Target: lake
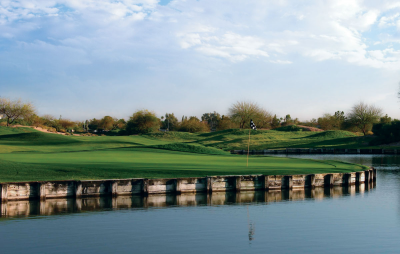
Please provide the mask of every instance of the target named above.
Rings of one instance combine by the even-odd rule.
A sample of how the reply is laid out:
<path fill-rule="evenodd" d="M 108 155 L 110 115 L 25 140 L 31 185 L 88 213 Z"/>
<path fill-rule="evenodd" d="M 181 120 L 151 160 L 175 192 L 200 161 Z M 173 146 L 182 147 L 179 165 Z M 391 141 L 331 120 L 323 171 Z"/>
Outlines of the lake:
<path fill-rule="evenodd" d="M 367 165 L 377 168 L 377 183 L 357 187 L 340 187 L 310 190 L 271 192 L 258 191 L 237 193 L 233 192 L 206 194 L 164 195 L 121 197 L 113 198 L 109 197 L 76 199 L 49 199 L 45 201 L 10 201 L 1 205 L 0 234 L 1 253 L 192 253 L 347 253 L 400 253 L 400 155 L 290 155 L 290 157 L 322 159 L 332 159 Z"/>

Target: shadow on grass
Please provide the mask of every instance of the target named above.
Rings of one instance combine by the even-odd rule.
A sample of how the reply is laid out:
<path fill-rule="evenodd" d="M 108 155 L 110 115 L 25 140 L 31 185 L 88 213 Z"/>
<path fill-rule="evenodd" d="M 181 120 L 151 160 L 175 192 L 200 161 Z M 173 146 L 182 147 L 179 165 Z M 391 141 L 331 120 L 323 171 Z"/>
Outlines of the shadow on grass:
<path fill-rule="evenodd" d="M 51 145 L 58 144 L 73 143 L 77 143 L 81 141 L 74 140 L 68 137 L 60 135 L 52 134 L 48 134 L 37 132 L 32 132 L 30 133 L 9 134 L 7 135 L 0 135 L 0 142 L 3 141 L 17 141 L 23 143 L 27 143 L 23 145 L 26 145 L 34 143 L 42 145 L 53 144 Z"/>

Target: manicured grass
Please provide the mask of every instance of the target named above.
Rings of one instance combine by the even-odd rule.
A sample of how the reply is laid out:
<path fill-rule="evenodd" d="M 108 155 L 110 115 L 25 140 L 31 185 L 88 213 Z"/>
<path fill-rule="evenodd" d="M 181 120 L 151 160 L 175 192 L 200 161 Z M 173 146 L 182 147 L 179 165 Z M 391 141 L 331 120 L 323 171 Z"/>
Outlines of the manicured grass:
<path fill-rule="evenodd" d="M 323 161 L 283 158 L 277 157 L 249 157 L 249 167 L 246 167 L 246 157 L 234 155 L 215 155 L 195 154 L 156 149 L 140 148 L 121 149 L 85 152 L 43 153 L 26 153 L 0 154 L 0 161 L 2 168 L 0 172 L 0 181 L 22 181 L 80 179 L 135 178 L 164 178 L 215 175 L 268 174 L 297 174 L 347 172 L 362 170 L 366 167 L 335 161 Z"/>
<path fill-rule="evenodd" d="M 109 136 L 87 137 L 65 136 L 38 132 L 32 129 L 0 127 L 0 182 L 79 179 L 146 178 L 196 177 L 214 175 L 267 174 L 271 175 L 349 172 L 364 170 L 364 166 L 334 161 L 323 161 L 270 157 L 251 156 L 249 160 L 249 167 L 246 167 L 246 156 L 233 155 L 218 148 L 228 149 L 234 146 L 247 146 L 248 130 L 230 130 L 212 133 L 195 134 L 185 133 L 161 133 L 139 136 Z M 255 149 L 257 145 L 268 145 L 281 143 L 294 145 L 297 141 L 303 144 L 313 144 L 310 140 L 314 140 L 314 144 L 324 142 L 338 145 L 337 139 L 359 138 L 348 133 L 331 132 L 321 133 L 309 132 L 305 134 L 300 132 L 264 131 L 251 132 L 253 141 L 251 149 Z"/>

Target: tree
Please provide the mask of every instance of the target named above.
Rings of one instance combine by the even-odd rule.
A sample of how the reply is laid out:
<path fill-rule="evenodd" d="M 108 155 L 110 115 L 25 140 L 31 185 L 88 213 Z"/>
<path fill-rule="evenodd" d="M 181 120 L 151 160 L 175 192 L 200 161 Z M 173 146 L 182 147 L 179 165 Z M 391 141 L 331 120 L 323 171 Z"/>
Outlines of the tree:
<path fill-rule="evenodd" d="M 181 131 L 190 132 L 209 132 L 210 130 L 209 126 L 207 122 L 201 122 L 197 117 L 193 116 L 192 116 L 188 119 L 186 118 L 181 122 L 179 130 Z"/>
<path fill-rule="evenodd" d="M 95 118 L 94 118 L 90 120 L 88 124 L 89 129 L 91 130 L 95 130 L 99 129 L 100 122 L 101 121 Z"/>
<path fill-rule="evenodd" d="M 274 128 L 272 129 L 280 127 L 280 119 L 277 118 L 276 113 L 272 119 L 271 124 L 271 128 Z"/>
<path fill-rule="evenodd" d="M 337 130 L 344 129 L 345 126 L 344 125 L 346 120 L 347 120 L 345 116 L 343 111 L 336 111 L 333 116 L 329 114 L 324 114 L 323 117 L 318 118 L 318 123 L 321 129 L 328 130 Z"/>
<path fill-rule="evenodd" d="M 143 134 L 152 132 L 157 131 L 160 127 L 160 120 L 156 117 L 155 113 L 147 110 L 139 110 L 134 113 L 130 118 L 126 125 L 126 131 L 130 134 Z"/>
<path fill-rule="evenodd" d="M 229 129 L 236 128 L 238 127 L 237 124 L 233 123 L 229 117 L 227 116 L 222 115 L 221 119 L 222 120 L 218 121 L 218 126 L 216 128 L 217 131 Z"/>
<path fill-rule="evenodd" d="M 114 128 L 117 129 L 121 129 L 125 128 L 126 124 L 126 121 L 124 119 L 121 119 L 117 120 L 114 124 Z"/>
<path fill-rule="evenodd" d="M 343 129 L 344 126 L 343 125 L 346 120 L 347 120 L 343 111 L 336 111 L 332 117 L 333 127 L 338 130 Z"/>
<path fill-rule="evenodd" d="M 313 118 L 312 119 L 304 122 L 302 122 L 299 124 L 306 126 L 312 127 L 316 127 L 318 124 L 318 123 L 317 119 Z"/>
<path fill-rule="evenodd" d="M 271 113 L 263 109 L 261 109 L 256 115 L 254 120 L 253 118 L 253 120 L 257 127 L 257 128 L 262 129 L 270 129 L 272 124 L 272 118 L 273 120 Z"/>
<path fill-rule="evenodd" d="M 256 103 L 243 101 L 238 101 L 232 105 L 229 109 L 229 115 L 232 121 L 233 122 L 238 124 L 240 128 L 250 128 L 250 120 L 252 119 L 255 124 L 261 128 L 266 125 L 265 123 L 269 121 L 264 118 L 271 118 L 272 120 L 271 114 L 267 111 L 258 106 Z"/>
<path fill-rule="evenodd" d="M 215 130 L 217 127 L 221 118 L 220 114 L 215 111 L 212 113 L 204 113 L 201 118 L 202 121 L 207 122 L 210 127 L 211 130 Z"/>
<path fill-rule="evenodd" d="M 179 129 L 179 124 L 178 120 L 175 116 L 174 113 L 166 113 L 165 115 L 165 119 L 166 120 L 162 121 L 162 129 L 167 129 L 171 131 L 175 131 Z"/>
<path fill-rule="evenodd" d="M 28 118 L 34 114 L 35 112 L 34 106 L 30 103 L 23 103 L 20 99 L 16 100 L 12 100 L 5 98 L 0 98 L 0 114 L 4 114 L 6 116 L 7 120 L 7 126 L 8 126 L 14 122 L 15 120 L 23 118 Z"/>
<path fill-rule="evenodd" d="M 291 114 L 287 114 L 283 120 L 285 122 L 281 123 L 282 126 L 286 126 L 294 123 L 293 122 L 293 121 L 290 115 Z"/>
<path fill-rule="evenodd" d="M 378 108 L 373 105 L 369 105 L 363 102 L 357 103 L 359 104 L 354 105 L 351 111 L 348 116 L 348 119 L 351 124 L 356 127 L 362 131 L 365 136 L 367 132 L 372 129 L 373 124 L 379 122 L 380 118 L 382 114 L 382 109 Z"/>
<path fill-rule="evenodd" d="M 390 118 L 387 114 L 385 116 L 380 118 L 380 123 L 387 124 L 392 122 L 391 116 Z"/>
<path fill-rule="evenodd" d="M 61 119 L 59 120 L 58 121 L 59 125 L 61 125 L 63 129 L 68 130 L 73 129 L 74 126 L 75 128 L 76 123 L 72 121 L 71 121 L 68 119 Z"/>
<path fill-rule="evenodd" d="M 117 122 L 117 119 L 115 119 L 110 116 L 105 116 L 99 121 L 98 128 L 108 131 L 113 129 L 115 125 L 115 122 Z"/>
<path fill-rule="evenodd" d="M 35 114 L 33 114 L 28 118 L 30 119 L 27 119 L 29 123 L 29 125 L 35 126 L 36 127 L 40 127 L 44 125 L 44 119 Z"/>
<path fill-rule="evenodd" d="M 321 118 L 320 116 L 317 121 L 318 121 L 319 128 L 320 128 L 324 130 L 333 130 L 332 115 L 328 114 L 324 114 Z"/>

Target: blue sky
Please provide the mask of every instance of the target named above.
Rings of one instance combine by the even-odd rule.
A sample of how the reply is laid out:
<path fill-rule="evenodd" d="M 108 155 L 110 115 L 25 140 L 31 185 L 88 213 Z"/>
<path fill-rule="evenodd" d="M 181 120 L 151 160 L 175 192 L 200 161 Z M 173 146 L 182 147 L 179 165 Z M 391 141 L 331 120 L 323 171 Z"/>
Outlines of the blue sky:
<path fill-rule="evenodd" d="M 253 101 L 280 117 L 289 114 L 302 120 L 306 120 L 339 110 L 347 112 L 359 101 L 374 104 L 392 117 L 400 118 L 400 102 L 397 96 L 400 79 L 400 3 L 396 1 L 333 0 L 329 1 L 294 1 L 176 0 L 136 0 L 108 1 L 82 0 L 12 1 L 2 0 L 0 6 L 0 96 L 21 99 L 33 102 L 40 115 L 47 114 L 78 120 L 109 115 L 126 119 L 137 109 L 149 109 L 160 115 L 172 111 L 179 118 L 183 115 L 198 115 L 212 111 L 227 115 L 230 105 L 239 100 Z"/>

